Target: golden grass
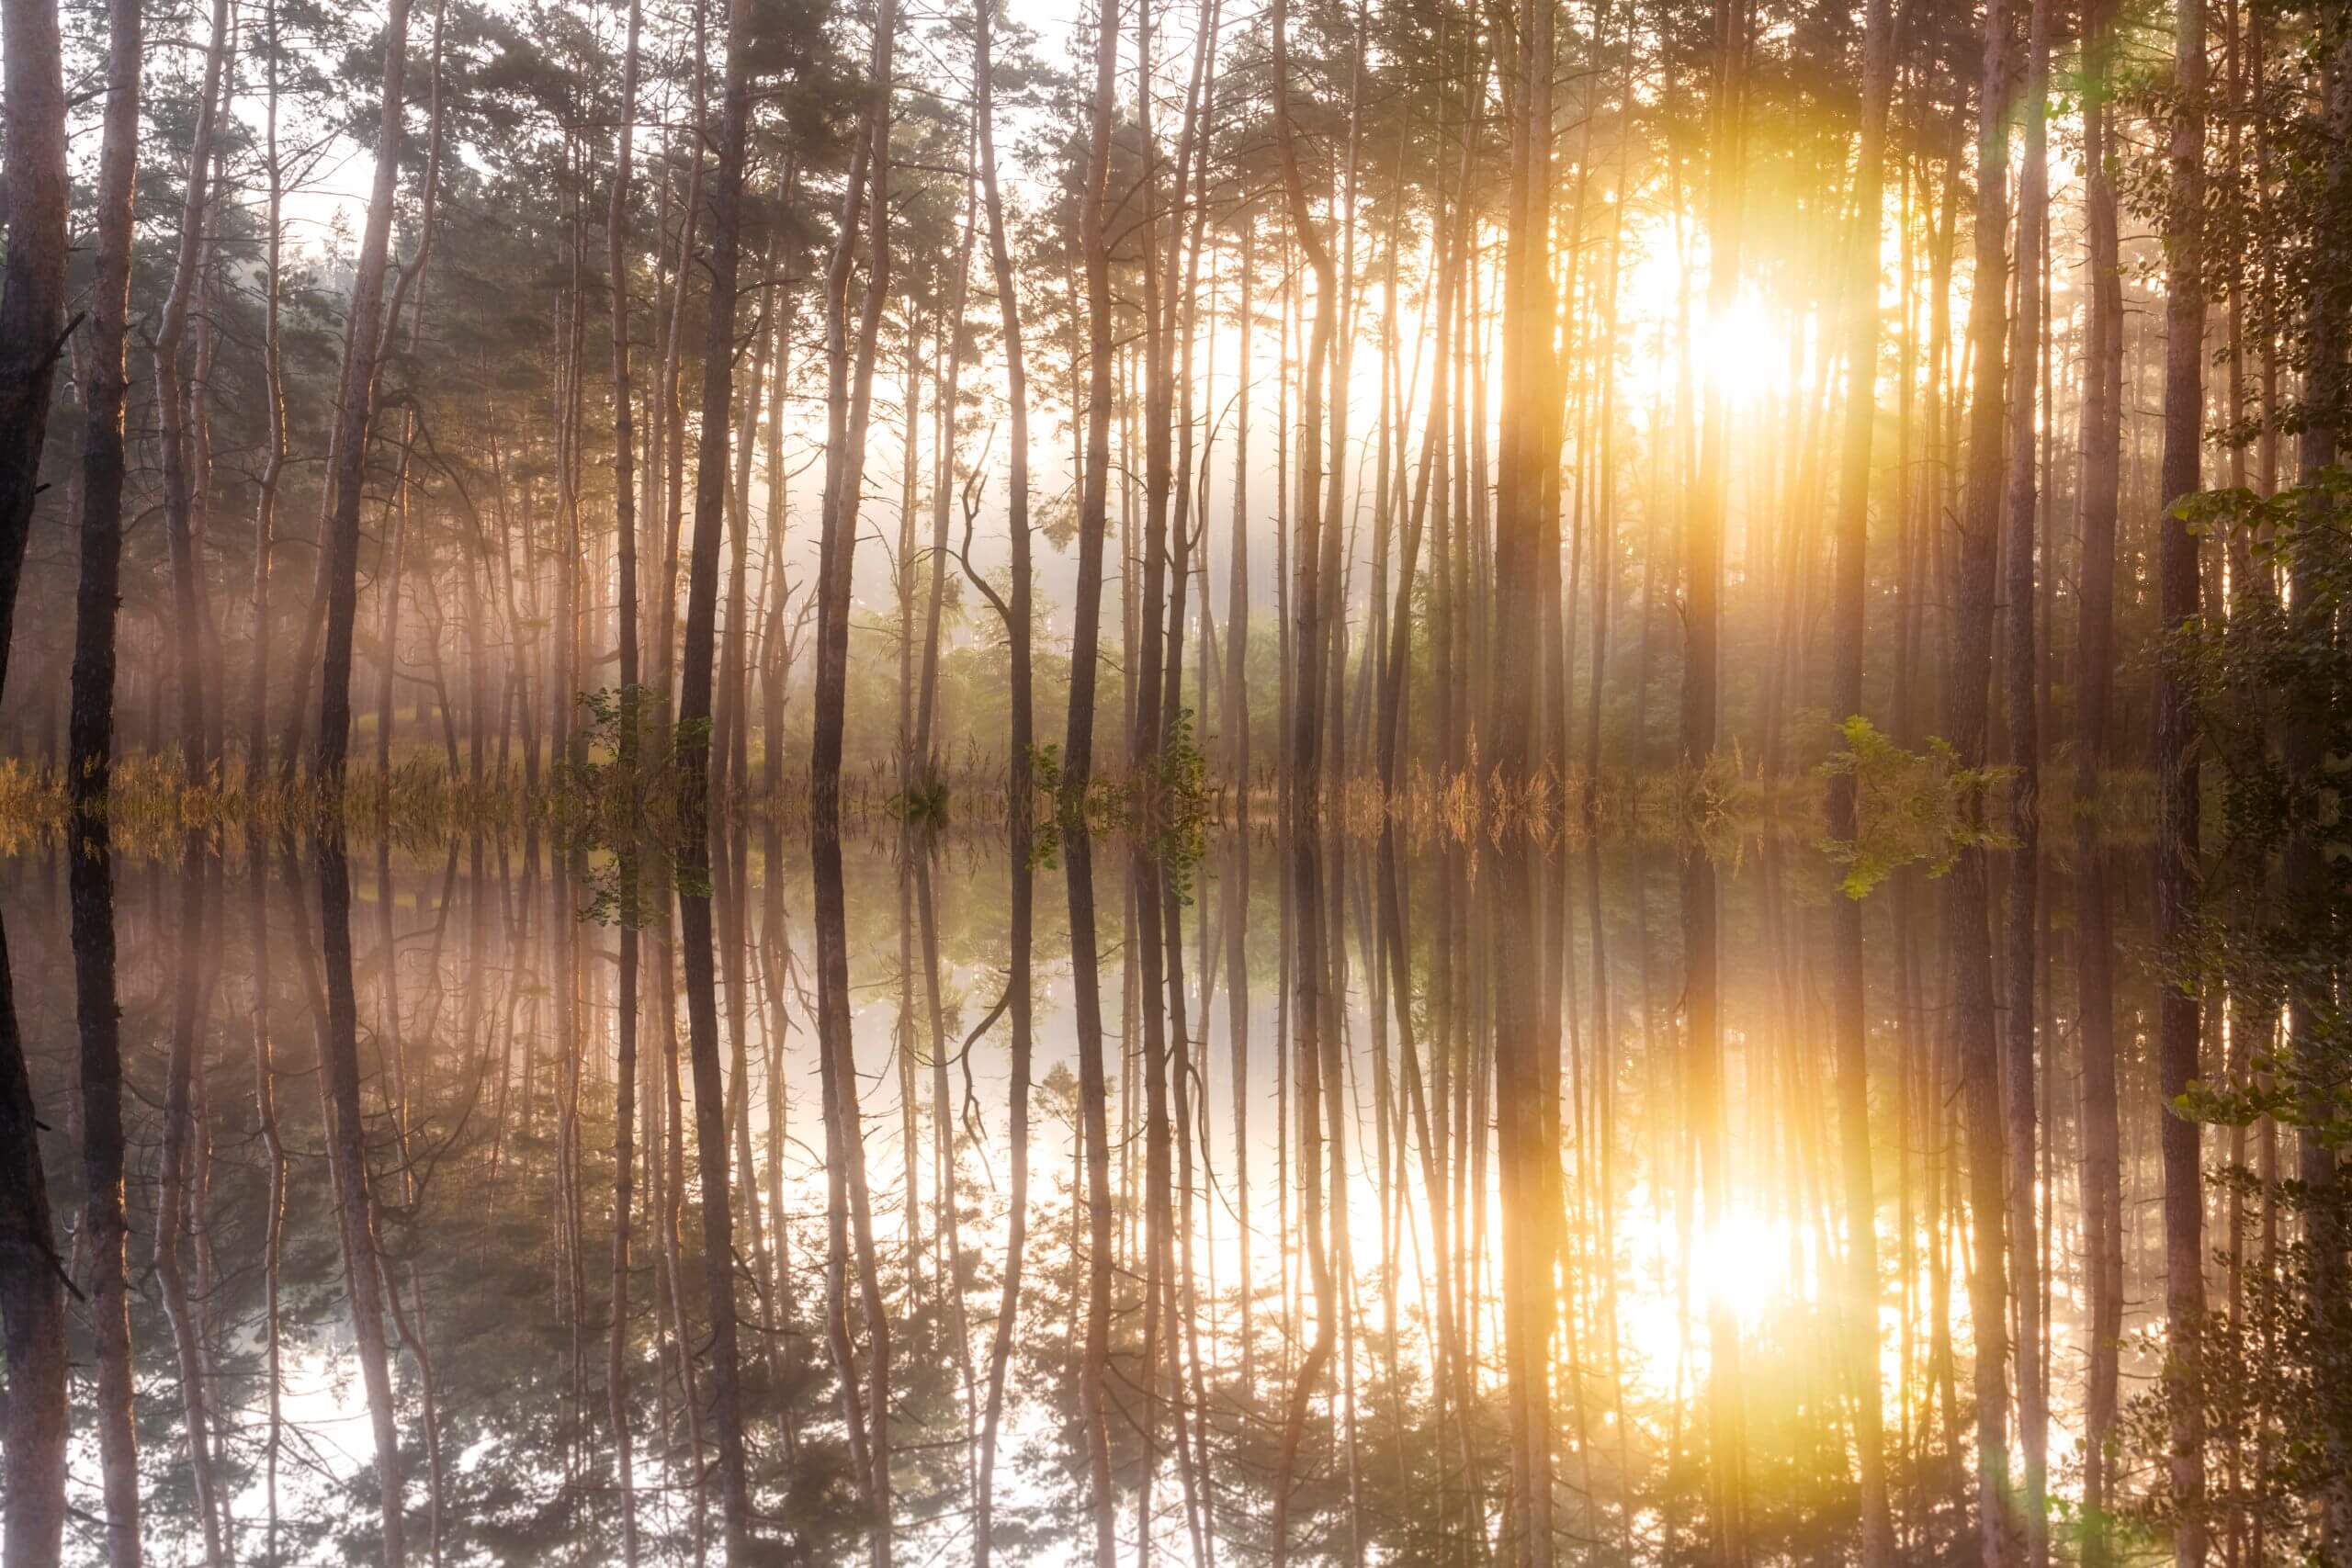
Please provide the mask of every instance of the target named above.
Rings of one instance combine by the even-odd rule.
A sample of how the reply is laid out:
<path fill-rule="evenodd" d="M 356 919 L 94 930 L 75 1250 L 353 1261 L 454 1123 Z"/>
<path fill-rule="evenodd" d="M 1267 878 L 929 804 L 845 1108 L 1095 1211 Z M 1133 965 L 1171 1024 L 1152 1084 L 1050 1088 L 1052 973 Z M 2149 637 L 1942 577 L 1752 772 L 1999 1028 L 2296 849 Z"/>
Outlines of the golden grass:
<path fill-rule="evenodd" d="M 540 829 L 557 840 L 607 845 L 632 833 L 663 842 L 680 830 L 674 778 L 646 775 L 631 790 L 613 768 L 548 769 L 534 785 L 515 768 L 491 771 L 480 781 L 449 773 L 437 753 L 420 753 L 386 770 L 355 767 L 338 794 L 307 778 L 249 777 L 242 768 L 192 775 L 175 753 L 132 755 L 117 761 L 102 809 L 116 853 L 137 857 L 182 853 L 191 835 L 218 843 L 233 832 L 302 837 L 336 826 L 352 838 L 422 846 L 478 833 Z M 1436 771 L 1416 762 L 1393 793 L 1365 773 L 1327 782 L 1312 814 L 1323 831 L 1364 840 L 1393 830 L 1408 847 L 1600 839 L 1705 843 L 1734 855 L 1739 840 L 1817 840 L 1824 836 L 1821 777 L 1814 773 L 1764 775 L 1732 748 L 1701 767 L 1653 772 L 1547 768 L 1521 784 L 1480 759 L 1474 736 L 1467 766 Z M 2073 769 L 2046 771 L 2042 808 L 2046 832 L 2076 822 L 2127 841 L 2153 819 L 2153 784 L 2142 772 L 2104 774 L 2089 795 L 2077 795 Z M 72 815 L 64 780 L 57 771 L 26 760 L 0 759 L 0 856 L 37 852 L 54 843 Z M 950 769 L 942 795 L 915 820 L 925 831 L 1001 832 L 1012 807 L 1003 769 L 984 764 Z M 1200 824 L 1209 831 L 1283 825 L 1291 801 L 1285 783 L 1270 771 L 1245 781 L 1209 779 L 1196 805 Z M 759 778 L 713 794 L 714 825 L 769 831 L 802 828 L 808 820 L 806 774 L 793 772 L 775 789 Z M 887 763 L 854 768 L 842 780 L 841 819 L 865 831 L 896 830 L 910 816 Z M 1111 776 L 1097 779 L 1085 806 L 1089 828 L 1104 833 L 1151 829 L 1162 806 L 1139 782 Z M 1040 791 L 1030 804 L 1040 822 L 1055 816 L 1057 803 Z"/>

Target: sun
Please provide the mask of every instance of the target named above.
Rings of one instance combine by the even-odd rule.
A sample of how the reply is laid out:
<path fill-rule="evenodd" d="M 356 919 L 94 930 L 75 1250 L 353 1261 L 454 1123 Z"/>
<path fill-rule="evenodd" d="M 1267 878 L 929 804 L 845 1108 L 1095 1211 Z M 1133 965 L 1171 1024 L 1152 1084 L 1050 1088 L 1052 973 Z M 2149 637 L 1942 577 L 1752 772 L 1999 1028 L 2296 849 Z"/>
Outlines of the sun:
<path fill-rule="evenodd" d="M 1651 224 L 1628 238 L 1629 260 L 1616 297 L 1617 324 L 1622 348 L 1621 388 L 1637 405 L 1673 400 L 1679 391 L 1684 366 L 1680 323 L 1687 310 L 1690 318 L 1688 368 L 1696 396 L 1718 395 L 1736 407 L 1748 407 L 1778 394 L 1787 381 L 1792 346 L 1790 319 L 1773 312 L 1755 291 L 1743 288 L 1721 312 L 1709 312 L 1704 255 L 1690 254 L 1662 225 Z"/>

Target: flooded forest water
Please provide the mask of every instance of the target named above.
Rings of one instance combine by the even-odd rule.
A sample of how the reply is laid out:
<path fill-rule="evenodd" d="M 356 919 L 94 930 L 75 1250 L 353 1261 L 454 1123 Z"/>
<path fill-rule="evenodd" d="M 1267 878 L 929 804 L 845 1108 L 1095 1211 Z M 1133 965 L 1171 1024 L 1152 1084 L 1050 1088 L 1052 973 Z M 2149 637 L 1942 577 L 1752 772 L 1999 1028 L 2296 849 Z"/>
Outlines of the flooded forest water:
<path fill-rule="evenodd" d="M 76 991 L 110 977 L 120 1007 L 139 1481 L 153 1561 L 370 1561 L 388 1525 L 415 1562 L 717 1561 L 741 1511 L 742 1561 L 854 1562 L 1487 1562 L 1543 1520 L 1575 1562 L 1829 1561 L 1856 1553 L 1858 1394 L 1875 1368 L 1888 1509 L 1904 1562 L 1973 1560 L 1978 1389 L 1953 976 L 1983 971 L 2036 1011 L 2034 1102 L 2007 1114 L 2030 1133 L 2032 1245 L 2011 1285 L 2036 1297 L 2055 1529 L 2079 1517 L 2093 1371 L 2090 1270 L 2111 1259 L 2123 1424 L 2158 1358 L 2141 1336 L 2165 1301 L 2145 852 L 2069 840 L 2043 855 L 2038 919 L 2019 942 L 1949 917 L 1953 876 L 1999 908 L 2011 854 L 1973 849 L 1945 877 L 1905 866 L 1862 898 L 1874 1301 L 1849 1269 L 1855 1215 L 1832 1043 L 1830 932 L 1844 874 L 1808 840 L 1306 842 L 1229 829 L 1172 865 L 1122 840 L 1054 844 L 1025 874 L 989 836 L 867 835 L 828 847 L 753 826 L 644 898 L 623 897 L 612 859 L 514 834 L 418 846 L 193 840 L 186 856 L 113 861 L 111 951 L 89 942 L 96 873 L 56 844 L 0 867 L 0 900 L 58 1214 L 82 1213 Z M 70 1561 L 103 1555 L 86 1328 L 77 1310 Z M 2225 1249 L 2259 1246 L 2260 1201 L 2213 1190 L 2206 1233 Z M 2120 1236 L 2086 1223 L 2105 1123 L 2120 1187 Z M 731 1279 L 731 1348 L 714 1331 L 713 1288 Z"/>

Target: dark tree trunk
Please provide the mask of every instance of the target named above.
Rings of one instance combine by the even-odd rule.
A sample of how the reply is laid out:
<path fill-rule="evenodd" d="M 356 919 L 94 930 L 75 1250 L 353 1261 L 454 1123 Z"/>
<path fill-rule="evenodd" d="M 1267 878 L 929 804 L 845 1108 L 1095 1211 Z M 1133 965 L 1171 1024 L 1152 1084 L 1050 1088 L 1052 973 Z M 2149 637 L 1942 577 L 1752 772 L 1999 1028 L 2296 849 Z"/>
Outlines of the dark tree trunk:
<path fill-rule="evenodd" d="M 63 1263 L 57 1254 L 39 1141 L 40 1126 L 17 1019 L 4 931 L 0 933 L 0 1365 L 6 1369 L 8 1398 L 0 1404 L 0 1505 L 5 1505 L 5 1530 L 0 1530 L 0 1557 L 12 1567 L 53 1568 L 60 1562 L 65 1501 L 68 1426 Z M 13 25 L 6 37 L 13 47 L 25 36 Z M 12 73 L 19 58 L 12 48 L 8 61 Z"/>
<path fill-rule="evenodd" d="M 356 261 L 353 291 L 348 307 L 330 484 L 332 502 L 320 562 L 318 599 L 323 603 L 325 639 L 313 773 L 330 791 L 341 789 L 347 757 L 351 717 L 351 677 L 356 628 L 360 521 L 379 354 L 384 330 L 381 307 L 403 132 L 405 62 L 410 0 L 389 0 L 375 177 Z"/>
<path fill-rule="evenodd" d="M 368 1132 L 362 1102 L 351 935 L 351 890 L 347 861 L 340 837 L 328 837 L 315 844 L 321 891 L 325 1002 L 320 1089 L 327 1117 L 327 1147 L 336 1199 L 349 1312 L 373 1433 L 379 1506 L 379 1551 L 386 1568 L 398 1568 L 405 1561 L 402 1467 L 387 1340 L 383 1268 L 367 1147 Z"/>
<path fill-rule="evenodd" d="M 1103 1032 L 1090 842 L 1082 818 L 1074 823 L 1065 851 L 1076 1028 L 1080 1058 L 1080 1137 L 1086 1166 L 1087 1261 L 1086 1317 L 1078 1402 L 1088 1450 L 1088 1506 L 1093 1520 L 1092 1557 L 1095 1568 L 1115 1568 L 1117 1545 L 1109 1426 L 1109 1374 L 1114 1218 Z"/>
<path fill-rule="evenodd" d="M 889 279 L 888 145 L 897 11 L 895 0 L 881 0 L 877 7 L 858 140 L 854 143 L 826 283 L 828 376 L 826 461 L 818 589 L 818 641 L 814 725 L 810 755 L 812 815 L 820 829 L 831 826 L 838 807 L 847 698 L 848 646 L 854 562 L 874 366 Z M 862 214 L 871 231 L 867 282 L 853 340 L 849 291 Z"/>
<path fill-rule="evenodd" d="M 200 278 L 220 82 L 229 41 L 229 0 L 213 0 L 200 98 L 197 107 L 172 283 L 153 344 L 155 394 L 160 422 L 165 521 L 172 567 L 175 671 L 180 694 L 180 734 L 184 764 L 192 774 L 203 769 L 203 637 L 199 620 L 203 597 L 195 525 L 200 479 L 191 463 L 190 381 L 183 371 L 182 354 Z"/>
<path fill-rule="evenodd" d="M 77 596 L 70 728 L 68 787 L 78 807 L 102 800 L 107 791 L 112 760 L 125 456 L 126 345 L 135 220 L 134 206 L 142 62 L 141 8 L 136 0 L 114 0 L 109 4 L 107 85 L 99 174 L 96 263 L 91 296 L 80 519 L 81 571 Z"/>
<path fill-rule="evenodd" d="M 0 220 L 6 222 L 5 263 L 0 263 L 0 690 L 5 690 L 17 593 L 37 493 L 55 367 L 63 344 L 69 188 L 67 171 L 66 102 L 62 81 L 58 7 L 47 0 L 6 0 L 0 6 L 0 61 L 5 61 L 5 85 L 0 86 L 0 149 L 5 149 L 5 166 L 0 166 Z M 36 1519 L 28 1525 L 28 1551 L 47 1525 Z"/>
<path fill-rule="evenodd" d="M 702 1237 L 710 1317 L 711 1419 L 716 1424 L 727 1561 L 730 1565 L 747 1562 L 750 1545 L 750 1502 L 740 1382 L 730 1171 L 717 1015 L 715 953 L 710 897 L 684 891 L 689 877 L 682 875 L 679 904 L 702 1213 Z M 689 631 L 687 679 L 693 681 L 693 635 Z M 690 848 L 688 871 L 697 856 Z"/>
<path fill-rule="evenodd" d="M 96 1421 L 106 1514 L 107 1559 L 113 1568 L 134 1568 L 141 1560 L 134 1370 L 130 1320 L 119 1010 L 117 998 L 113 874 L 105 818 L 76 821 L 67 831 L 77 1018 L 80 1036 L 83 1155 L 85 1190 L 82 1240 L 89 1258 L 89 1304 L 97 1363 Z"/>
<path fill-rule="evenodd" d="M 246 776 L 249 785 L 260 784 L 266 773 L 268 755 L 268 686 L 271 636 L 269 591 L 278 497 L 288 454 L 281 326 L 284 166 L 278 146 L 279 56 L 277 0 L 268 0 L 264 47 L 266 80 L 264 155 L 267 190 L 262 287 L 264 294 L 263 377 L 267 424 L 266 445 L 256 489 L 252 588 L 252 649 L 246 684 L 247 730 Z M 469 635 L 479 637 L 479 604 L 468 604 Z M 478 681 L 484 661 L 477 655 L 474 662 Z"/>
<path fill-rule="evenodd" d="M 2207 1550 L 2202 1320 L 2204 1314 L 2203 1176 L 2199 1124 L 2173 1107 L 2199 1075 L 2202 1010 L 2194 980 L 2185 973 L 2194 938 L 2193 890 L 2199 838 L 2199 781 L 2192 699 L 2177 650 L 2168 650 L 2158 666 L 2154 740 L 2159 816 L 2154 875 L 2156 941 L 2165 963 L 2181 971 L 2167 975 L 2157 1007 L 2158 1087 L 2165 1108 L 2161 1132 L 2165 1280 L 2166 1354 L 2164 1383 L 2169 1417 L 2169 1483 L 2177 1568 L 2201 1568 Z M 2168 151 L 2169 184 L 2165 238 L 2167 262 L 2162 451 L 2157 550 L 2159 617 L 2167 637 L 2183 636 L 2200 612 L 2199 541 L 2172 507 L 2200 487 L 2204 407 L 2204 95 L 2206 81 L 2204 0 L 2180 0 L 2176 12 L 2177 90 Z"/>
<path fill-rule="evenodd" d="M 1066 807 L 1081 807 L 1091 776 L 1108 493 L 1115 324 L 1110 276 L 1110 179 L 1117 87 L 1117 29 L 1114 8 L 1105 7 L 1097 24 L 1094 90 L 1091 105 L 1086 197 L 1078 223 L 1083 256 L 1088 325 L 1086 418 L 1079 505 L 1077 569 L 1069 702 L 1062 764 L 1062 792 Z"/>
<path fill-rule="evenodd" d="M 2114 171 L 2113 31 L 2116 0 L 2092 0 L 2086 19 L 2084 139 L 2089 301 L 2080 422 L 2081 455 L 2078 509 L 2080 536 L 2077 712 L 2075 740 L 2082 793 L 2087 795 L 2110 757 L 2116 547 L 2121 468 L 2123 339 L 2124 321 L 2120 249 L 2120 214 Z"/>
<path fill-rule="evenodd" d="M 2113 929 L 2105 855 L 2086 818 L 2078 839 L 2075 899 L 2078 911 L 2077 1006 L 2082 1078 L 2082 1195 L 2085 1274 L 2089 1316 L 2085 1413 L 2084 1568 L 2110 1568 L 2115 1561 L 2116 1472 L 2109 1450 L 2119 1414 L 2120 1360 L 2123 1312 L 2123 1241 L 2120 1180 L 2120 1141 L 2115 1032 Z"/>
<path fill-rule="evenodd" d="M 2036 390 L 2043 333 L 2042 266 L 2050 214 L 2047 169 L 2049 0 L 2034 0 L 2030 11 L 2016 259 L 2017 311 L 2010 367 L 2004 600 L 2006 605 L 2005 700 L 2009 763 L 2018 771 L 2011 799 L 2012 831 L 2018 844 L 2009 861 L 2002 1029 L 2008 1136 L 2011 1269 L 2018 1432 L 2024 1466 L 2019 1504 L 2024 1518 L 2026 1561 L 2034 1568 L 2047 1568 L 2050 1551 L 2047 1486 L 2049 1411 L 2043 1365 L 2042 1288 L 2037 1241 L 2038 1090 L 2035 996 L 2040 852 L 2037 607 L 2038 460 Z"/>
<path fill-rule="evenodd" d="M 1867 561 L 1871 450 L 1877 409 L 1880 262 L 1886 126 L 1894 70 L 1894 18 L 1889 0 L 1869 0 L 1864 26 L 1864 71 L 1845 333 L 1846 399 L 1838 482 L 1830 712 L 1838 720 L 1862 714 L 1868 590 Z M 1866 1568 L 1894 1568 L 1896 1555 L 1886 1472 L 1882 1390 L 1875 1184 L 1871 1140 L 1866 983 L 1862 903 L 1855 897 L 1833 896 L 1830 912 L 1836 1082 L 1847 1228 L 1846 1287 L 1861 1509 L 1861 1557 Z M 1854 774 L 1834 774 L 1828 786 L 1827 817 L 1831 838 L 1851 844 L 1858 837 Z"/>
<path fill-rule="evenodd" d="M 1504 99 L 1512 107 L 1510 188 L 1502 305 L 1503 367 L 1494 540 L 1498 622 L 1514 633 L 1495 642 L 1505 667 L 1496 671 L 1493 728 L 1497 768 L 1510 784 L 1524 788 L 1542 761 L 1547 660 L 1527 667 L 1559 581 L 1557 480 L 1561 437 L 1554 337 L 1556 298 L 1551 273 L 1554 7 L 1550 0 L 1527 0 L 1518 17 L 1514 79 Z"/>
<path fill-rule="evenodd" d="M 729 431 L 730 423 L 742 193 L 751 108 L 747 55 L 751 24 L 746 6 L 730 4 L 723 73 L 723 106 L 711 209 L 710 283 L 704 356 L 700 424 L 678 720 L 678 752 L 687 833 L 694 841 L 702 841 L 711 787 L 710 769 L 719 561 L 730 479 Z"/>

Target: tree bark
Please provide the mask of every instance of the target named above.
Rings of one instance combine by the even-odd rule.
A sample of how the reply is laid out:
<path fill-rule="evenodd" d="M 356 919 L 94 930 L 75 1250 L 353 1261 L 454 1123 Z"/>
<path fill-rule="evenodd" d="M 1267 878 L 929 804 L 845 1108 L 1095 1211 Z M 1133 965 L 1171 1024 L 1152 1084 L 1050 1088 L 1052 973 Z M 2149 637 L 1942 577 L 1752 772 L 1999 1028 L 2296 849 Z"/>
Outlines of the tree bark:
<path fill-rule="evenodd" d="M 89 1258 L 89 1303 L 97 1364 L 96 1416 L 108 1562 L 115 1568 L 136 1568 L 141 1555 L 133 1348 L 130 1320 L 119 1010 L 117 996 L 113 876 L 106 818 L 76 818 L 67 829 L 77 1022 L 79 1030 L 83 1156 L 85 1190 L 82 1241 Z"/>
<path fill-rule="evenodd" d="M 685 891 L 691 877 L 681 876 L 680 939 L 683 951 L 702 1217 L 702 1239 L 710 1317 L 711 1416 L 717 1430 L 726 1561 L 736 1565 L 749 1561 L 751 1517 L 739 1368 L 737 1309 L 735 1296 L 730 1163 L 718 1049 L 715 960 L 710 896 Z M 690 615 L 685 679 L 694 682 L 694 637 Z M 698 856 L 689 848 L 688 865 Z"/>
<path fill-rule="evenodd" d="M 890 269 L 888 176 L 897 7 L 894 0 L 881 0 L 877 6 L 858 137 L 852 149 L 826 284 L 828 373 L 826 461 L 818 589 L 818 638 L 815 711 L 810 760 L 812 816 L 820 831 L 835 823 L 846 718 L 849 623 L 854 567 L 873 373 Z M 871 226 L 868 276 L 853 342 L 849 293 L 861 217 Z"/>
<path fill-rule="evenodd" d="M 77 807 L 104 800 L 112 761 L 125 457 L 126 346 L 135 220 L 134 208 L 143 46 L 138 0 L 111 0 L 108 8 L 107 85 L 101 149 L 96 222 L 97 256 L 91 297 L 80 518 L 81 570 L 76 604 L 68 784 Z M 101 1329 L 110 1325 L 109 1308 L 100 1305 Z M 93 820 L 90 831 L 102 840 L 104 823 Z M 104 1247 L 109 1232 L 94 1232 Z M 136 1494 L 129 1500 L 135 1522 Z M 130 1550 L 138 1550 L 133 1528 Z M 95 852 L 103 863 L 103 843 Z"/>
<path fill-rule="evenodd" d="M 403 132 L 405 60 L 411 0 L 389 0 L 375 172 L 348 309 L 329 489 L 332 501 L 320 562 L 317 598 L 323 603 L 325 644 L 312 775 L 331 791 L 340 791 L 345 771 L 351 720 L 351 678 L 356 626 L 360 523 L 374 393 L 384 326 L 381 307 Z"/>
<path fill-rule="evenodd" d="M 723 102 L 715 182 L 711 196 L 711 239 L 700 423 L 677 734 L 685 831 L 692 842 L 703 841 L 712 786 L 710 773 L 719 558 L 730 479 L 729 442 L 742 193 L 751 108 L 747 55 L 751 32 L 747 6 L 729 4 L 722 81 Z"/>
<path fill-rule="evenodd" d="M 2180 0 L 2176 10 L 2176 93 L 2167 157 L 2165 341 L 2157 559 L 2160 625 L 2169 637 L 2184 636 L 2200 611 L 2199 542 L 2173 508 L 2200 487 L 2204 406 L 2204 105 L 2206 73 L 2203 0 Z M 2166 1344 L 2164 1386 L 2169 1418 L 2169 1485 L 2176 1568 L 2200 1568 L 2208 1552 L 2201 1337 L 2204 1310 L 2203 1189 L 2199 1127 L 2176 1102 L 2199 1077 L 2203 1012 L 2192 976 L 2168 974 L 2157 1007 L 2158 1088 L 2165 1104 L 2160 1139 L 2163 1172 Z M 2157 668 L 2154 747 L 2159 795 L 2154 879 L 2156 940 L 2164 963 L 2185 969 L 2194 939 L 2193 891 L 2199 837 L 2199 779 L 2192 697 L 2180 663 L 2186 651 L 2168 649 Z"/>
<path fill-rule="evenodd" d="M 1894 27 L 1890 0 L 1869 0 L 1865 17 L 1862 95 L 1845 332 L 1845 406 L 1838 500 L 1830 715 L 1838 719 L 1863 714 L 1868 591 L 1867 561 L 1871 450 L 1878 409 L 1879 298 L 1886 128 L 1894 72 Z M 1861 1510 L 1861 1556 L 1865 1568 L 1892 1568 L 1897 1558 L 1886 1471 L 1879 1326 L 1880 1290 L 1876 1227 L 1877 1201 L 1871 1139 L 1866 980 L 1862 903 L 1856 897 L 1833 895 L 1830 912 L 1836 1075 L 1847 1230 L 1846 1286 Z M 1841 772 L 1828 784 L 1827 813 L 1830 837 L 1852 845 L 1858 838 L 1856 779 Z"/>
<path fill-rule="evenodd" d="M 325 1003 L 320 1089 L 326 1114 L 328 1156 L 334 1181 L 350 1315 L 374 1439 L 379 1505 L 379 1551 L 386 1568 L 398 1568 L 405 1561 L 402 1470 L 387 1342 L 382 1267 L 361 1096 L 350 921 L 351 894 L 347 860 L 339 836 L 328 836 L 314 846 L 320 881 Z"/>
<path fill-rule="evenodd" d="M 2081 790 L 2086 796 L 2111 755 L 2116 544 L 2122 456 L 2123 310 L 2119 208 L 2115 175 L 2113 86 L 2115 0 L 2091 0 L 2085 20 L 2084 82 L 2085 201 L 2089 300 L 2080 423 L 2082 452 L 2078 509 L 2080 539 L 2077 716 L 2075 743 Z"/>
<path fill-rule="evenodd" d="M 47 0 L 6 0 L 0 7 L 0 60 L 5 60 L 5 81 L 0 83 L 0 148 L 5 148 L 5 165 L 0 167 L 0 220 L 6 223 L 6 260 L 0 264 L 0 690 L 5 688 L 21 570 L 30 534 L 56 363 L 63 346 L 68 212 L 66 108 L 57 7 Z M 43 1517 L 30 1517 L 24 1539 L 28 1557 L 51 1529 Z M 46 1316 L 35 1312 L 26 1329 L 38 1339 L 46 1336 Z M 47 1464 L 45 1450 L 27 1461 L 36 1467 Z"/>

